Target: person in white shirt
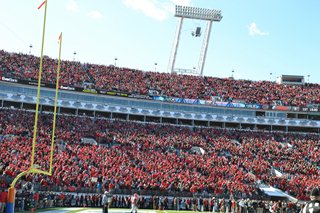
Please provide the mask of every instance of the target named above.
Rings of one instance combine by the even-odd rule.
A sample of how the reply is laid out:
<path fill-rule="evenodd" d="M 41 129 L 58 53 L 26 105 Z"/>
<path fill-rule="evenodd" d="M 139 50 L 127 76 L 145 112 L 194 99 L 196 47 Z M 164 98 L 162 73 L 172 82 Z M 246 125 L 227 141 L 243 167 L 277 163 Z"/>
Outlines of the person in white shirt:
<path fill-rule="evenodd" d="M 138 199 L 138 195 L 139 194 L 135 193 L 134 194 L 131 198 L 131 205 L 132 209 L 131 207 L 131 213 L 137 213 L 138 207 L 137 208 Z"/>
<path fill-rule="evenodd" d="M 105 191 L 103 195 L 102 199 L 103 213 L 108 213 L 108 191 Z"/>

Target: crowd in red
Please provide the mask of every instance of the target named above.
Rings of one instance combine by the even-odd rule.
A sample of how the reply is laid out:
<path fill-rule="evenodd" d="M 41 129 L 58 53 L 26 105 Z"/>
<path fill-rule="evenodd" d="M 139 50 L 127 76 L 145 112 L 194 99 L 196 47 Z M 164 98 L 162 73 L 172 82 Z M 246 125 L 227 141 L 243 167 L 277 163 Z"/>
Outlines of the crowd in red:
<path fill-rule="evenodd" d="M 211 100 L 211 96 L 216 96 L 225 101 L 237 99 L 243 100 L 247 103 L 273 104 L 273 101 L 282 101 L 282 104 L 288 106 L 304 106 L 307 104 L 320 103 L 320 88 L 319 84 L 306 84 L 301 86 L 295 85 L 283 85 L 268 81 L 258 81 L 242 80 L 224 79 L 209 77 L 201 77 L 181 75 L 175 75 L 166 73 L 150 72 L 144 72 L 132 69 L 101 65 L 76 62 L 72 61 L 62 61 L 61 66 L 61 84 L 65 86 L 76 86 L 83 87 L 87 83 L 91 84 L 96 89 L 111 90 L 148 95 L 149 89 L 156 90 L 161 94 L 167 96 L 174 97 Z M 0 51 L 0 75 L 22 79 L 36 80 L 38 78 L 39 58 L 31 55 L 13 53 L 9 53 L 5 51 Z M 55 83 L 57 61 L 48 57 L 44 57 L 42 79 L 46 82 Z"/>
<path fill-rule="evenodd" d="M 201 192 L 206 191 L 219 195 L 228 193 L 249 196 L 257 191 L 257 183 L 262 182 L 279 188 L 299 198 L 303 199 L 311 187 L 320 185 L 319 155 L 320 141 L 319 135 L 293 135 L 281 133 L 264 133 L 260 132 L 214 129 L 193 129 L 168 125 L 140 124 L 85 117 L 59 116 L 56 131 L 56 142 L 52 176 L 37 175 L 33 177 L 28 175 L 17 184 L 18 189 L 26 181 L 33 181 L 47 187 L 58 186 L 63 190 L 76 190 L 80 188 L 96 188 L 100 183 L 102 188 L 118 189 L 174 191 Z M 25 111 L 1 109 L 0 114 L 0 173 L 7 177 L 14 177 L 22 171 L 26 170 L 30 165 L 31 144 L 33 132 L 33 114 Z M 44 170 L 49 170 L 49 161 L 52 115 L 41 114 L 39 118 L 37 146 L 35 163 Z M 81 144 L 81 138 L 90 136 L 104 143 L 103 145 Z M 205 150 L 204 154 L 196 154 L 190 151 L 192 147 L 201 147 Z M 283 177 L 276 177 L 273 173 L 272 167 L 282 172 Z"/>

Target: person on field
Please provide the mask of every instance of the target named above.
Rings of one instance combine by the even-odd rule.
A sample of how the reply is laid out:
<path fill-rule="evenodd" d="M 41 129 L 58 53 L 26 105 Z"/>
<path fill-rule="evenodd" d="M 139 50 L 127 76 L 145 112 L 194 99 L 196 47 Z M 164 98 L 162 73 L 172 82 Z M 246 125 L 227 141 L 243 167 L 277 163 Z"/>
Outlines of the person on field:
<path fill-rule="evenodd" d="M 105 191 L 103 195 L 102 199 L 103 213 L 108 213 L 108 191 Z"/>
<path fill-rule="evenodd" d="M 302 213 L 320 213 L 320 188 L 317 187 L 312 190 L 310 194 L 310 200 L 311 201 L 307 202 L 302 211 Z"/>
<path fill-rule="evenodd" d="M 138 195 L 139 194 L 135 193 L 134 194 L 131 198 L 131 205 L 132 209 L 131 207 L 131 213 L 137 213 L 138 207 L 137 208 L 138 200 Z"/>

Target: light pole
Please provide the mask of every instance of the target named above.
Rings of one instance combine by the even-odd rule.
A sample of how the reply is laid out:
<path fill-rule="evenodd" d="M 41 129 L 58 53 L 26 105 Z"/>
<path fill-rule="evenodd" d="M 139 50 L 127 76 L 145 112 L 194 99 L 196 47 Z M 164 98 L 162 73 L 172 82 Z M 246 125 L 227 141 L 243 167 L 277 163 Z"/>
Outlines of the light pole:
<path fill-rule="evenodd" d="M 154 69 L 156 73 L 157 68 L 157 64 L 158 65 L 156 61 L 154 64 L 155 65 L 155 69 Z"/>
<path fill-rule="evenodd" d="M 74 51 L 73 56 L 73 61 L 75 61 L 75 57 L 77 53 L 75 52 L 77 51 Z"/>
<path fill-rule="evenodd" d="M 270 81 L 272 81 L 272 72 L 270 72 Z"/>
<path fill-rule="evenodd" d="M 116 56 L 114 60 L 116 61 L 114 61 L 114 65 L 116 68 L 116 63 L 118 59 Z"/>
<path fill-rule="evenodd" d="M 31 54 L 31 49 L 32 51 L 33 45 L 31 43 L 29 46 L 30 50 L 29 48 L 29 54 Z"/>
<path fill-rule="evenodd" d="M 232 76 L 230 77 L 234 78 L 234 70 L 232 70 Z"/>
<path fill-rule="evenodd" d="M 308 74 L 307 77 L 308 77 L 307 82 L 309 83 L 310 78 L 309 80 L 310 77 L 310 74 Z"/>

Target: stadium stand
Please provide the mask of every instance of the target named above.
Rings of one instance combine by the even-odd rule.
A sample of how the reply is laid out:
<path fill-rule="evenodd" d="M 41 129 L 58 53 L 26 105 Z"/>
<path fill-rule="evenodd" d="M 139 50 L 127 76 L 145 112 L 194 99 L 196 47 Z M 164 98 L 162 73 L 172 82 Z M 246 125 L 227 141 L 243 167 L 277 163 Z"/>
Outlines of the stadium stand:
<path fill-rule="evenodd" d="M 85 117 L 59 116 L 56 133 L 57 141 L 53 167 L 54 175 L 50 177 L 38 175 L 32 177 L 28 175 L 18 183 L 17 188 L 22 188 L 26 181 L 32 182 L 43 190 L 70 191 L 74 192 L 86 189 L 96 191 L 100 182 L 102 189 L 117 190 L 135 190 L 152 192 L 183 192 L 188 193 L 209 192 L 221 197 L 231 194 L 236 197 L 250 197 L 261 196 L 259 184 L 264 183 L 278 188 L 300 199 L 304 199 L 310 187 L 319 185 L 320 173 L 318 168 L 320 164 L 319 147 L 320 135 L 290 134 L 203 128 L 199 129 L 167 125 L 143 124 Z M 3 177 L 2 186 L 7 185 L 20 172 L 28 168 L 30 158 L 33 122 L 34 113 L 21 110 L 1 109 L 0 140 L 0 170 Z M 52 115 L 41 114 L 39 122 L 39 134 L 37 143 L 36 164 L 43 169 L 48 169 Z M 100 143 L 98 145 L 82 144 L 80 139 L 91 137 Z M 193 147 L 201 147 L 206 153 L 200 154 L 190 152 Z M 282 177 L 273 174 L 273 169 L 280 170 Z"/>
<path fill-rule="evenodd" d="M 246 103 L 273 104 L 274 102 L 286 106 L 305 106 L 308 104 L 316 104 L 320 103 L 320 84 L 289 85 L 266 81 L 235 80 L 233 79 L 222 79 L 210 77 L 201 77 L 181 75 L 174 75 L 166 73 L 148 72 L 143 72 L 138 70 L 93 64 L 70 61 L 62 61 L 61 68 L 61 84 L 65 86 L 77 86 L 107 90 L 112 90 L 137 94 L 146 95 L 151 91 L 166 96 L 183 98 L 211 100 L 212 96 L 218 97 L 223 101 L 228 101 L 239 100 Z M 10 53 L 2 50 L 0 53 L 0 76 L 13 77 L 19 79 L 37 80 L 38 76 L 39 58 L 31 55 L 16 53 Z M 44 82 L 55 83 L 55 73 L 57 61 L 46 56 L 44 58 L 42 78 Z"/>
<path fill-rule="evenodd" d="M 58 119 L 52 176 L 34 175 L 27 175 L 18 182 L 17 205 L 21 205 L 23 198 L 37 195 L 36 208 L 67 206 L 101 206 L 101 191 L 108 190 L 116 194 L 112 199 L 112 207 L 129 207 L 131 194 L 138 191 L 140 195 L 138 207 L 158 209 L 176 208 L 194 209 L 193 203 L 202 204 L 205 210 L 229 208 L 255 208 L 280 208 L 285 205 L 288 210 L 300 212 L 297 203 L 265 202 L 260 199 L 267 195 L 261 190 L 261 186 L 271 186 L 299 199 L 306 200 L 309 189 L 320 185 L 320 134 L 272 132 L 259 131 L 255 123 L 269 125 L 288 125 L 280 129 L 287 132 L 299 123 L 296 128 L 300 130 L 302 125 L 317 126 L 312 116 L 294 114 L 285 116 L 278 120 L 271 118 L 265 120 L 264 116 L 274 111 L 265 112 L 262 106 L 258 112 L 248 113 L 249 118 L 238 117 L 222 111 L 207 111 L 207 115 L 197 114 L 193 117 L 193 111 L 184 106 L 187 111 L 174 112 L 167 108 L 163 112 L 140 109 L 141 105 L 135 103 L 135 108 L 128 108 L 124 103 L 124 99 L 118 99 L 117 105 L 104 106 L 103 100 L 97 104 L 69 98 L 74 94 L 69 90 L 59 107 L 78 107 L 72 115 L 60 114 Z M 239 80 L 189 76 L 152 72 L 143 72 L 138 70 L 70 61 L 62 61 L 61 67 L 62 71 L 61 84 L 67 88 L 81 87 L 91 91 L 98 90 L 125 92 L 138 95 L 158 95 L 190 99 L 210 100 L 214 97 L 226 102 L 240 101 L 240 103 L 297 106 L 302 113 L 310 113 L 303 110 L 304 105 L 320 103 L 320 84 L 287 85 L 266 81 Z M 10 80 L 1 84 L 1 89 L 10 85 L 11 91 L 1 91 L 0 96 L 4 97 L 0 111 L 0 188 L 7 189 L 15 176 L 29 167 L 33 131 L 34 111 L 14 109 L 26 107 L 35 100 L 31 87 L 25 86 L 27 92 L 19 94 Z M 37 80 L 38 76 L 39 58 L 31 55 L 7 52 L 0 50 L 0 77 L 29 80 Z M 52 114 L 44 111 L 40 113 L 35 164 L 43 170 L 48 170 L 52 122 Z M 216 118 L 216 122 L 222 120 L 237 124 L 246 121 L 241 131 L 236 129 L 195 127 L 196 118 L 200 120 L 204 118 Z M 166 120 L 161 118 L 161 124 L 136 122 L 131 122 L 127 113 L 138 114 L 171 117 L 175 125 L 164 124 Z M 43 82 L 54 84 L 57 60 L 44 56 Z M 93 109 L 107 109 L 109 114 L 114 112 L 128 118 L 121 121 L 112 116 L 106 118 L 100 113 L 89 113 Z M 178 118 L 194 118 L 189 127 L 179 125 Z M 45 97 L 39 101 L 43 106 L 47 104 L 52 105 L 53 100 Z M 174 202 L 173 197 L 181 199 L 179 207 Z M 191 198 L 196 195 L 206 195 L 202 202 L 199 197 Z M 238 204 L 231 204 L 233 198 L 238 199 Z M 209 122 L 204 120 L 205 126 L 210 127 Z M 260 201 L 242 199 L 243 198 L 259 199 Z M 315 127 L 312 132 L 320 132 Z M 246 125 L 253 127 L 245 130 Z M 28 103 L 19 103 L 23 100 Z"/>

